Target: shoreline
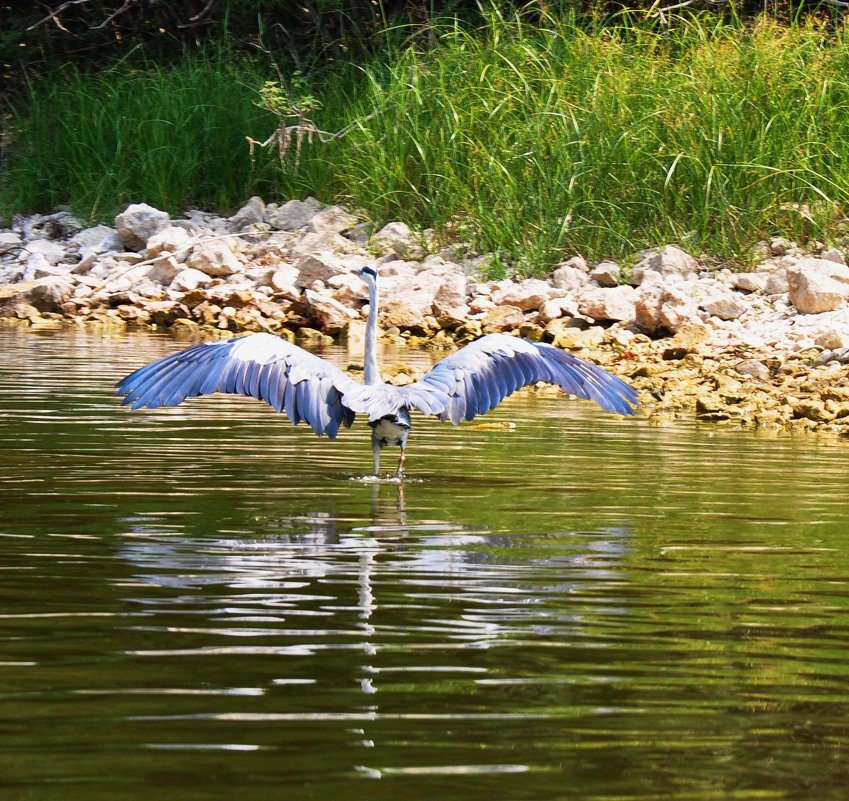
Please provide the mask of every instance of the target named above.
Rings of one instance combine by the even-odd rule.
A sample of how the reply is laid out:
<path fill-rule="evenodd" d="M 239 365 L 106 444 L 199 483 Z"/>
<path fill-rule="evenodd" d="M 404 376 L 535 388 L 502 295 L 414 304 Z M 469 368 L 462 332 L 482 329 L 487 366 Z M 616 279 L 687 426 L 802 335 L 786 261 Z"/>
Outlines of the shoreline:
<path fill-rule="evenodd" d="M 115 226 L 86 227 L 65 211 L 21 219 L 10 229 L 0 229 L 0 326 L 21 326 L 39 330 L 71 326 L 114 331 L 130 328 L 164 331 L 191 342 L 258 331 L 277 334 L 306 347 L 362 338 L 366 311 L 364 284 L 351 271 L 372 263 L 381 274 L 381 326 L 383 342 L 448 352 L 487 333 L 504 332 L 552 343 L 605 368 L 634 385 L 646 414 L 661 419 L 694 414 L 699 419 L 743 427 L 813 431 L 849 436 L 849 273 L 842 251 L 824 246 L 806 253 L 781 237 L 764 244 L 761 262 L 750 272 L 734 273 L 699 260 L 672 244 L 641 254 L 630 270 L 608 260 L 590 266 L 579 255 L 563 261 L 547 279 L 483 281 L 488 257 L 460 258 L 461 247 L 439 248 L 396 221 L 372 233 L 366 223 L 340 206 L 325 207 L 311 199 L 270 205 L 255 197 L 229 219 L 195 211 L 178 220 L 141 203 L 116 216 Z M 408 370 L 386 378 L 403 384 L 418 377 Z"/>

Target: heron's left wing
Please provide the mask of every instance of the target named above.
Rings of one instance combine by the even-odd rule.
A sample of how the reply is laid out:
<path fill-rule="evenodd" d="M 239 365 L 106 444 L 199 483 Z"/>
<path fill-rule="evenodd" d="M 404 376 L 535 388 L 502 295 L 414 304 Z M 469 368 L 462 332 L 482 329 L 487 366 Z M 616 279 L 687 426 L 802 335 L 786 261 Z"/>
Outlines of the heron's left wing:
<path fill-rule="evenodd" d="M 492 410 L 506 397 L 522 387 L 538 382 L 550 383 L 579 398 L 593 401 L 605 410 L 625 415 L 633 414 L 637 400 L 636 391 L 625 382 L 598 366 L 585 361 L 551 345 L 501 334 L 491 334 L 473 342 L 441 361 L 420 381 L 403 389 L 412 396 L 443 397 L 442 408 L 436 413 L 442 421 L 449 420 L 455 424 Z"/>
<path fill-rule="evenodd" d="M 317 434 L 335 438 L 340 425 L 351 426 L 355 413 L 342 402 L 342 395 L 358 385 L 333 364 L 275 336 L 258 333 L 248 336 L 198 345 L 162 358 L 139 369 L 117 383 L 117 393 L 125 396 L 122 403 L 136 409 L 175 406 L 189 398 L 215 393 L 239 394 L 265 401 L 278 412 L 285 411 L 292 423 L 307 422 Z"/>

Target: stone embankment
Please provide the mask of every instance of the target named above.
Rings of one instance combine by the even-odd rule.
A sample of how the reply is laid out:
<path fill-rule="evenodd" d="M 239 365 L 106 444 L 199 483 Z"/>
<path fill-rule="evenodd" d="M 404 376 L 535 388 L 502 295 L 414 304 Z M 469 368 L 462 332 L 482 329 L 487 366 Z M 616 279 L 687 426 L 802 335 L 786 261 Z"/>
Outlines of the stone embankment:
<path fill-rule="evenodd" d="M 375 231 L 341 206 L 325 207 L 311 199 L 270 205 L 255 197 L 229 219 L 194 211 L 179 220 L 144 204 L 130 206 L 115 218 L 115 225 L 86 228 L 65 211 L 17 220 L 10 229 L 0 229 L 0 323 L 7 325 L 169 328 L 198 338 L 264 330 L 307 345 L 361 336 L 367 311 L 365 285 L 352 271 L 372 263 L 381 273 L 381 326 L 385 342 L 449 349 L 491 332 L 506 332 L 564 347 L 627 378 L 640 392 L 643 406 L 656 417 L 694 412 L 701 418 L 759 427 L 787 427 L 849 433 L 849 271 L 842 252 L 831 247 L 807 254 L 782 238 L 764 244 L 761 261 L 751 272 L 735 272 L 702 262 L 673 245 L 643 253 L 630 271 L 609 260 L 591 266 L 579 255 L 562 262 L 548 279 L 482 281 L 486 257 L 460 259 L 457 248 L 438 250 L 397 221 Z M 415 378 L 402 372 L 391 379 L 400 383 Z"/>

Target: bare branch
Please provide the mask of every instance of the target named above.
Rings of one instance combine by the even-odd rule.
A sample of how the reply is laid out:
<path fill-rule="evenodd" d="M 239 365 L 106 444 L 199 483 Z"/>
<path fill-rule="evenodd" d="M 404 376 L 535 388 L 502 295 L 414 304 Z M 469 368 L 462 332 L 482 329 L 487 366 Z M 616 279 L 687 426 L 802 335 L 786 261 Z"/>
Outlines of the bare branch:
<path fill-rule="evenodd" d="M 139 1 L 137 0 L 125 0 L 124 4 L 116 11 L 109 16 L 98 25 L 91 28 L 93 30 L 99 30 L 104 28 L 117 17 L 129 9 L 133 5 Z"/>
<path fill-rule="evenodd" d="M 67 8 L 78 5 L 84 5 L 92 1 L 90 0 L 67 0 L 63 4 L 56 9 L 51 11 L 47 16 L 36 22 L 26 28 L 27 31 L 32 30 L 49 21 L 53 20 Z"/>
<path fill-rule="evenodd" d="M 189 18 L 188 22 L 179 24 L 177 27 L 183 29 L 191 27 L 203 19 L 215 4 L 218 0 L 208 0 L 205 6 L 196 14 Z"/>

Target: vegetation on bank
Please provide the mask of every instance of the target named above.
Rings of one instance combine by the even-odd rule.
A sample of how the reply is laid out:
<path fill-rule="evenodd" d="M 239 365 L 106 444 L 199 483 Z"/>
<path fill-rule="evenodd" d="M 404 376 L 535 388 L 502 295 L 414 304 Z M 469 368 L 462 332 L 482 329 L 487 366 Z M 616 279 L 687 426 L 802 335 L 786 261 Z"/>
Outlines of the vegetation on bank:
<path fill-rule="evenodd" d="M 364 209 L 377 222 L 399 218 L 481 251 L 499 253 L 506 270 L 526 274 L 543 271 L 567 254 L 627 258 L 640 248 L 675 241 L 694 251 L 740 260 L 757 240 L 779 233 L 800 240 L 840 240 L 849 189 L 849 34 L 843 26 L 781 25 L 763 16 L 751 24 L 691 18 L 664 27 L 623 17 L 617 25 L 580 25 L 566 16 L 528 21 L 494 15 L 483 27 L 436 26 L 429 41 L 419 38 L 366 65 L 344 64 L 303 79 L 283 74 L 284 107 L 263 102 L 258 90 L 278 78 L 273 64 L 232 56 L 225 50 L 192 56 L 168 67 L 127 60 L 97 73 L 70 66 L 33 81 L 11 109 L 2 155 L 0 214 L 30 212 L 69 202 L 80 215 L 106 219 L 128 203 L 144 201 L 176 213 L 192 205 L 219 211 L 238 208 L 251 193 L 273 200 L 310 195 Z M 280 162 L 276 148 L 249 147 L 246 136 L 261 142 L 280 124 L 296 125 L 299 102 L 302 123 L 308 118 L 322 131 L 345 135 L 304 140 L 297 163 L 293 147 Z"/>

